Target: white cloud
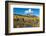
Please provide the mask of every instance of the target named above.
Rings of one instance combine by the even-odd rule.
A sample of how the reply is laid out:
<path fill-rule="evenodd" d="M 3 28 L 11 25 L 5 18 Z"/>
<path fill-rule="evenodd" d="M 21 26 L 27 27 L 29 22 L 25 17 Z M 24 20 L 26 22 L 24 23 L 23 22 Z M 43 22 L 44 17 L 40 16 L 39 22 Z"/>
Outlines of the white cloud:
<path fill-rule="evenodd" d="M 26 15 L 28 12 L 28 10 L 26 10 L 25 13 Z"/>
<path fill-rule="evenodd" d="M 32 12 L 30 8 L 29 10 L 25 10 L 25 14 L 32 13 L 33 13 L 33 10 Z"/>

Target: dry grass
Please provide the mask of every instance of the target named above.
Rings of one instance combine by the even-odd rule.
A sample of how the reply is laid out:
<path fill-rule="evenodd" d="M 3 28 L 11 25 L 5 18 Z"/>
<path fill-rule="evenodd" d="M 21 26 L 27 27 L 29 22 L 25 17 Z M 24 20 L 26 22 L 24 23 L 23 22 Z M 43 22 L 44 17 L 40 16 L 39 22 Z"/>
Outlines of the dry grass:
<path fill-rule="evenodd" d="M 40 26 L 39 23 L 40 25 L 39 21 L 39 17 L 33 17 L 21 16 L 16 15 L 15 17 L 14 15 L 14 28 L 18 28 L 27 27 L 39 27 Z M 18 19 L 18 20 L 17 21 L 17 19 Z M 23 19 L 24 19 L 24 20 L 23 21 Z"/>

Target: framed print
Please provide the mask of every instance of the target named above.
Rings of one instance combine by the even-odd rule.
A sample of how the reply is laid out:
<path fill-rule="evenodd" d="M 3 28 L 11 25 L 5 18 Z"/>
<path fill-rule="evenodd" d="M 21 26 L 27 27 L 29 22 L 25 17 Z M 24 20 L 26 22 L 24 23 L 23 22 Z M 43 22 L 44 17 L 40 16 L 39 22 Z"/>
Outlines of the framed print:
<path fill-rule="evenodd" d="M 32 2 L 24 2 L 20 1 L 22 2 L 18 1 L 6 1 L 5 4 L 5 34 L 8 35 L 13 35 L 20 34 L 24 34 L 37 33 L 44 33 L 45 31 L 45 4 L 44 3 Z"/>

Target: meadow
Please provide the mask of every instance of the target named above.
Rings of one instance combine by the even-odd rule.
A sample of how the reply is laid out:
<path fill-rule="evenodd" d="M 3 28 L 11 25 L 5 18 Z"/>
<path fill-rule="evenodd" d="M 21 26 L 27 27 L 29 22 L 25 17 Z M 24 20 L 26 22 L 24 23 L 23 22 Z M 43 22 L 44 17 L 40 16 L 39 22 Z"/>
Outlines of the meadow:
<path fill-rule="evenodd" d="M 36 16 L 28 15 L 30 16 L 24 15 L 14 15 L 13 18 L 14 16 L 13 22 L 14 20 L 14 28 L 18 28 L 29 27 L 39 27 L 40 25 L 40 18 Z"/>

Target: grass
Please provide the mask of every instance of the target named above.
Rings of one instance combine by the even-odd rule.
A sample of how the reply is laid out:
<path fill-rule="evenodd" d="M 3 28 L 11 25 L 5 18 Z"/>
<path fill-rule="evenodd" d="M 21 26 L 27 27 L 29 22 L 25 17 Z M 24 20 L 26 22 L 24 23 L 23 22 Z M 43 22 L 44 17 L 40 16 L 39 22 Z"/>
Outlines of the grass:
<path fill-rule="evenodd" d="M 27 27 L 39 27 L 39 23 L 40 25 L 39 20 L 40 22 L 39 18 L 40 17 L 38 17 L 26 16 L 18 15 L 14 15 L 14 28 L 18 28 Z M 22 18 L 27 20 L 26 22 L 22 20 Z M 19 18 L 19 20 L 18 21 L 15 19 Z M 31 22 L 29 21 L 28 20 L 33 20 Z"/>

